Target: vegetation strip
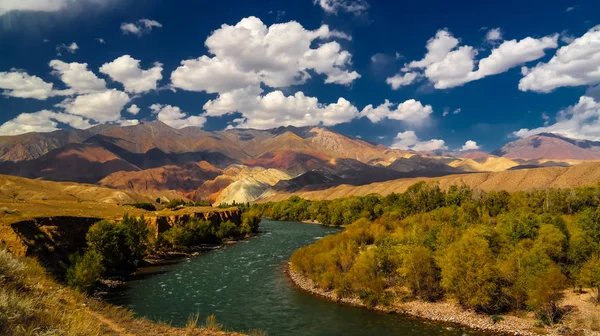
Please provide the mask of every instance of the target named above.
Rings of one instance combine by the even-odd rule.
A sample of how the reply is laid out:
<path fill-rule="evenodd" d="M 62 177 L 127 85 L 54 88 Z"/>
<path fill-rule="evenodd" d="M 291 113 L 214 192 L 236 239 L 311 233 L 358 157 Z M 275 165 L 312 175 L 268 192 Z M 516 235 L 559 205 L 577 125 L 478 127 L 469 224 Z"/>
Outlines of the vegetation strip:
<path fill-rule="evenodd" d="M 404 193 L 385 196 L 372 195 L 327 201 L 309 201 L 295 197 L 283 202 L 259 204 L 252 207 L 264 216 L 280 220 L 317 221 L 325 224 L 346 225 L 346 230 L 334 236 L 329 236 L 296 251 L 290 259 L 293 271 L 312 281 L 315 286 L 340 298 L 358 299 L 367 307 L 382 306 L 392 310 L 396 302 L 433 302 L 432 308 L 450 302 L 457 302 L 462 309 L 441 319 L 454 319 L 463 312 L 473 311 L 493 325 L 504 325 L 503 321 L 517 316 L 529 322 L 518 326 L 514 333 L 537 332 L 594 334 L 600 331 L 600 310 L 592 308 L 599 301 L 600 276 L 600 186 L 571 189 L 554 189 L 512 193 L 475 191 L 465 186 L 454 186 L 443 192 L 436 184 L 417 183 Z"/>

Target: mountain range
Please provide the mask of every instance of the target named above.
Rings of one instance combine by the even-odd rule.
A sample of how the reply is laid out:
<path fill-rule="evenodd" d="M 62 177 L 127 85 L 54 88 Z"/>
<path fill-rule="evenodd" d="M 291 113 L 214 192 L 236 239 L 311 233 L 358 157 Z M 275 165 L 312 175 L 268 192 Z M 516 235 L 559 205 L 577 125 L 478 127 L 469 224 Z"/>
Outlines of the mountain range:
<path fill-rule="evenodd" d="M 354 137 L 344 135 L 323 127 L 282 127 L 268 130 L 234 129 L 210 132 L 194 127 L 175 129 L 161 122 L 150 122 L 132 126 L 101 125 L 85 130 L 60 130 L 48 133 L 30 133 L 21 135 L 0 137 L 0 174 L 12 175 L 35 179 L 88 183 L 110 188 L 141 193 L 167 192 L 191 199 L 223 203 L 254 201 L 268 194 L 297 192 L 304 190 L 322 190 L 344 184 L 358 186 L 404 178 L 429 177 L 480 172 L 494 172 L 552 166 L 566 166 L 592 160 L 600 160 L 600 142 L 572 139 L 552 133 L 543 133 L 511 142 L 491 153 L 481 151 L 426 153 L 394 149 Z"/>

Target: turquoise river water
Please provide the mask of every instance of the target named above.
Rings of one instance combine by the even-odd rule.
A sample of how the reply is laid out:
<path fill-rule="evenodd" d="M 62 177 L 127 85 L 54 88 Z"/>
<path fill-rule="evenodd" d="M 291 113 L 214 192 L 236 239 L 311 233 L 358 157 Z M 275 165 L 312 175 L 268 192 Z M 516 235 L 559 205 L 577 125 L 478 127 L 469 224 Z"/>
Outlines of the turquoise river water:
<path fill-rule="evenodd" d="M 287 262 L 294 250 L 307 245 L 324 236 L 337 233 L 338 229 L 294 222 L 283 222 L 263 220 L 260 226 L 260 234 L 248 240 L 190 258 L 178 263 L 146 269 L 138 276 L 134 276 L 124 289 L 113 294 L 110 301 L 130 308 L 137 314 L 155 321 L 168 322 L 176 326 L 184 326 L 191 314 L 201 313 L 201 322 L 207 315 L 215 314 L 218 322 L 223 324 L 226 329 L 243 332 L 258 328 L 271 336 L 280 335 L 431 335 L 482 335 L 472 332 L 467 332 L 443 325 L 423 321 L 395 314 L 381 313 L 331 302 L 297 289 L 284 273 Z"/>

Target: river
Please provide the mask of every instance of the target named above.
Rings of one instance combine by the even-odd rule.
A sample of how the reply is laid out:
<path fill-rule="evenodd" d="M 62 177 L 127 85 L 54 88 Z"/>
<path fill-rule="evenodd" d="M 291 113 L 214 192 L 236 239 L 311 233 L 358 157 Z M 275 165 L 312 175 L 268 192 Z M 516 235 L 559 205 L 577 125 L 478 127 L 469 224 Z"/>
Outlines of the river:
<path fill-rule="evenodd" d="M 123 289 L 112 296 L 109 301 L 131 308 L 137 315 L 156 321 L 168 322 L 176 326 L 184 326 L 191 314 L 201 313 L 201 322 L 207 315 L 215 314 L 217 321 L 228 329 L 242 332 L 257 329 L 267 332 L 269 336 L 282 335 L 461 335 L 477 335 L 445 326 L 394 314 L 387 314 L 330 302 L 297 289 L 284 274 L 285 267 L 291 254 L 300 247 L 307 245 L 324 236 L 337 233 L 339 229 L 301 223 L 263 220 L 260 226 L 260 234 L 245 241 L 199 255 L 179 263 L 144 269 L 138 276 L 134 276 Z"/>

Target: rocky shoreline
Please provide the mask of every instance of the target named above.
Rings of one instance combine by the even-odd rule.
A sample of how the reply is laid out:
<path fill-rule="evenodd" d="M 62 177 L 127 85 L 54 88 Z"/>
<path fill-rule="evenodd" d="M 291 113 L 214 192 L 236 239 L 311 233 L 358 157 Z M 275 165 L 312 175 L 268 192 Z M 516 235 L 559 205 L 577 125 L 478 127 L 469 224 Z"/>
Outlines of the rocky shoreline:
<path fill-rule="evenodd" d="M 389 306 L 377 306 L 371 309 L 384 312 L 404 314 L 412 317 L 456 325 L 473 330 L 488 332 L 500 335 L 515 335 L 524 336 L 547 335 L 569 335 L 564 326 L 548 327 L 536 327 L 537 321 L 532 315 L 521 317 L 510 315 L 502 315 L 502 320 L 494 323 L 490 316 L 463 309 L 454 303 L 445 301 L 433 303 L 415 300 L 408 302 L 396 302 Z M 286 273 L 295 286 L 305 291 L 333 301 L 359 307 L 368 308 L 358 297 L 348 298 L 339 298 L 331 291 L 325 291 L 315 286 L 313 281 L 292 270 L 290 262 L 287 264 Z M 600 335 L 589 330 L 580 330 L 584 333 L 576 335 Z"/>

